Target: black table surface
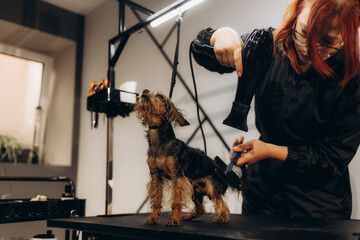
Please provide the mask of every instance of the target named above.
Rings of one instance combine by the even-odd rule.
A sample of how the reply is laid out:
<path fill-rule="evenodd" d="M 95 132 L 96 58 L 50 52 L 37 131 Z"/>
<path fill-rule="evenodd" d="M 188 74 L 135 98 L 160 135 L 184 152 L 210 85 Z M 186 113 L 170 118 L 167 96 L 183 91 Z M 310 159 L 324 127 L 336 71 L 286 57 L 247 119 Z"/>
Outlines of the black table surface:
<path fill-rule="evenodd" d="M 285 240 L 289 239 L 294 240 L 320 240 L 324 239 L 349 240 L 360 240 L 360 220 L 354 220 L 316 219 L 284 219 L 256 216 L 246 216 L 238 214 L 231 214 L 229 223 L 223 224 L 214 223 L 211 213 L 191 221 L 182 222 L 180 227 L 169 227 L 165 226 L 168 216 L 167 214 L 163 214 L 158 224 L 154 225 L 145 225 L 144 222 L 149 214 L 125 214 L 123 215 L 116 215 L 48 220 L 47 223 L 48 227 L 53 227 L 70 229 L 82 231 L 89 233 L 100 234 L 131 239 L 205 239 L 209 240 L 214 239 L 244 239 L 257 240 L 261 239 L 272 240 Z"/>

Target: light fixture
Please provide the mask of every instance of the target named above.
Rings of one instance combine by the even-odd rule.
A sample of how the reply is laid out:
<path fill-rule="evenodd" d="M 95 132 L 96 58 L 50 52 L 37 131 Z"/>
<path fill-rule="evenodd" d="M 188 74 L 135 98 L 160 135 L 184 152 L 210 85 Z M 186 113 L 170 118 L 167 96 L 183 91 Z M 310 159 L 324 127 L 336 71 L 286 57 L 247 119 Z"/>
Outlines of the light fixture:
<path fill-rule="evenodd" d="M 158 18 L 150 23 L 151 28 L 152 27 L 155 27 L 180 14 L 186 11 L 196 5 L 204 1 L 205 0 L 192 0 L 176 9 L 171 11 L 168 13 Z"/>
<path fill-rule="evenodd" d="M 128 81 L 124 83 L 119 87 L 120 93 L 120 101 L 122 102 L 135 104 L 137 95 L 136 94 L 136 90 L 137 82 L 135 81 Z"/>

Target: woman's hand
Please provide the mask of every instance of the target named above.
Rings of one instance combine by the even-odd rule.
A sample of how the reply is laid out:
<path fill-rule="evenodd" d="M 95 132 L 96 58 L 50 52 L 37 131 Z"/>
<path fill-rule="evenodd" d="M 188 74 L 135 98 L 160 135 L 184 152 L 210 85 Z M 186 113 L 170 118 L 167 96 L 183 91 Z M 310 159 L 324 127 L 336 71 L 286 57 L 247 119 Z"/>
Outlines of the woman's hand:
<path fill-rule="evenodd" d="M 240 137 L 241 140 L 235 139 L 232 150 L 230 153 L 230 159 L 234 151 L 238 152 L 242 152 L 240 157 L 238 159 L 236 164 L 237 166 L 245 164 L 249 165 L 256 162 L 267 158 L 271 158 L 276 159 L 281 161 L 285 161 L 287 157 L 288 152 L 288 148 L 285 146 L 280 146 L 264 142 L 260 140 L 252 140 L 243 144 L 244 137 Z"/>
<path fill-rule="evenodd" d="M 242 62 L 242 49 L 243 43 L 238 33 L 236 33 L 233 29 L 226 27 L 219 29 L 215 31 L 211 37 L 210 41 L 210 45 L 214 47 L 214 51 L 218 62 L 222 65 L 230 67 L 235 67 L 237 72 L 238 76 L 241 77 L 243 71 Z"/>

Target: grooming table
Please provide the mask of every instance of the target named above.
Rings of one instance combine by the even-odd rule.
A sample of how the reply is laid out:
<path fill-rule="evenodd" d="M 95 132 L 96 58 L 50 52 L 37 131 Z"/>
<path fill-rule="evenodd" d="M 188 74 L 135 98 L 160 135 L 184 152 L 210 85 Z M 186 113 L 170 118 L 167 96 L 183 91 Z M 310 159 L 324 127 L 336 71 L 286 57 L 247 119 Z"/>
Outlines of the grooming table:
<path fill-rule="evenodd" d="M 254 216 L 245 216 L 238 214 L 232 214 L 230 217 L 230 223 L 224 224 L 218 224 L 214 222 L 210 214 L 188 222 L 182 222 L 182 225 L 178 227 L 166 227 L 165 224 L 169 214 L 162 214 L 159 224 L 153 225 L 143 225 L 148 214 L 128 214 L 126 215 L 115 215 L 92 217 L 87 217 L 68 219 L 56 219 L 47 221 L 48 227 L 53 227 L 77 230 L 83 232 L 83 239 L 93 236 L 102 239 L 175 239 L 199 240 L 204 239 L 208 240 L 223 239 L 237 239 L 258 240 L 262 239 L 271 240 L 289 239 L 294 240 L 317 240 L 321 239 L 332 240 L 356 240 L 360 239 L 360 220 L 336 220 L 314 219 L 282 219 Z"/>

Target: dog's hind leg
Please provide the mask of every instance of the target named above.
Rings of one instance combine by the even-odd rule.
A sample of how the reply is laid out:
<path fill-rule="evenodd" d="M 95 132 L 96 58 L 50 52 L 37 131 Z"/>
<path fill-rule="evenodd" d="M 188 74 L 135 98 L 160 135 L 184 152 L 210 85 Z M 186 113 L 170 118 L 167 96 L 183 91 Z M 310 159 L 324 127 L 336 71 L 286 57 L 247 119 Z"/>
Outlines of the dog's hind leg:
<path fill-rule="evenodd" d="M 223 201 L 222 196 L 222 191 L 221 191 L 216 188 L 214 188 L 213 181 L 209 179 L 205 181 L 205 189 L 207 194 L 213 203 L 215 208 L 215 218 L 216 222 L 220 223 L 224 223 L 229 221 L 229 217 L 230 213 L 227 204 Z"/>
<path fill-rule="evenodd" d="M 229 222 L 229 215 L 230 213 L 227 205 L 223 200 L 221 194 L 220 196 L 216 196 L 215 194 L 215 197 L 213 201 L 215 206 L 215 209 L 217 214 L 216 218 L 216 222 L 220 223 L 224 223 Z"/>
<path fill-rule="evenodd" d="M 150 199 L 152 211 L 152 213 L 147 219 L 144 224 L 155 224 L 159 221 L 160 217 L 161 207 L 163 192 L 163 181 L 160 176 L 156 175 L 158 174 L 151 173 L 151 178 L 149 183 L 148 184 L 148 192 Z"/>
<path fill-rule="evenodd" d="M 186 191 L 189 184 L 189 180 L 185 177 L 181 177 L 177 178 L 175 177 L 172 181 L 172 197 L 171 201 L 172 207 L 170 219 L 168 221 L 166 225 L 169 226 L 176 226 L 180 225 L 180 219 L 181 221 L 183 203 L 186 196 L 185 195 L 185 191 Z"/>
<path fill-rule="evenodd" d="M 195 205 L 195 206 L 192 212 L 182 217 L 182 220 L 186 220 L 185 221 L 200 217 L 204 215 L 205 214 L 205 210 L 203 205 L 204 191 L 199 185 L 195 184 L 193 184 L 193 194 L 192 199 Z"/>

